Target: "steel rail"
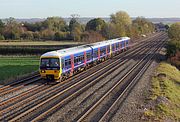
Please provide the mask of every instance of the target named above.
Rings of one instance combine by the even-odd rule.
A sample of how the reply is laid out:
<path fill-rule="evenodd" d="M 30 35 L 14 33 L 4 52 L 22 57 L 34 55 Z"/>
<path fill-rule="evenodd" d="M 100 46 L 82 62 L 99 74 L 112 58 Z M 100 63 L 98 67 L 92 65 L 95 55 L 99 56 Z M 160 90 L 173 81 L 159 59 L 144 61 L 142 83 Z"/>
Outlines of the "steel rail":
<path fill-rule="evenodd" d="M 133 84 L 134 83 L 139 79 L 137 78 L 141 78 L 139 77 L 143 75 L 143 74 L 147 69 L 153 61 L 154 60 L 150 60 L 156 55 L 158 54 L 153 54 L 153 56 L 151 56 L 151 57 L 148 61 L 143 67 L 140 71 L 133 79 L 123 91 L 115 101 L 109 108 L 106 112 L 101 118 L 99 121 L 99 122 L 103 122 L 110 112 L 111 110 L 112 112 L 112 110 L 116 104 L 120 101 L 120 98 L 121 100 L 123 96 L 129 89 Z M 155 51 L 158 52 L 158 51 L 159 50 Z"/>
<path fill-rule="evenodd" d="M 92 113 L 93 110 L 99 105 L 100 105 L 100 103 L 113 91 L 116 87 L 117 89 L 117 85 L 118 87 L 121 82 L 122 84 L 122 81 L 126 79 L 129 75 L 130 74 L 135 70 L 133 69 L 136 69 L 144 60 L 145 59 L 149 56 L 147 55 L 151 53 L 150 51 L 142 60 L 141 58 L 141 61 L 136 64 L 126 75 L 122 77 L 122 79 L 117 82 L 116 85 L 115 85 L 102 97 L 100 97 L 102 98 L 98 100 L 85 114 L 82 114 L 84 115 L 80 117 L 77 121 L 77 122 L 81 122 L 82 121 L 91 113 Z M 155 51 L 156 52 L 159 48 L 158 49 L 154 49 L 153 52 Z"/>
<path fill-rule="evenodd" d="M 3 96 L 7 94 L 20 89 L 23 88 L 23 87 L 28 85 L 34 82 L 36 82 L 42 79 L 41 78 L 38 74 L 37 76 L 35 76 L 27 79 L 29 80 L 23 84 L 16 87 L 14 87 L 14 85 L 12 89 L 9 89 L 1 91 L 0 96 Z M 12 87 L 12 86 L 8 86 L 9 88 Z"/>

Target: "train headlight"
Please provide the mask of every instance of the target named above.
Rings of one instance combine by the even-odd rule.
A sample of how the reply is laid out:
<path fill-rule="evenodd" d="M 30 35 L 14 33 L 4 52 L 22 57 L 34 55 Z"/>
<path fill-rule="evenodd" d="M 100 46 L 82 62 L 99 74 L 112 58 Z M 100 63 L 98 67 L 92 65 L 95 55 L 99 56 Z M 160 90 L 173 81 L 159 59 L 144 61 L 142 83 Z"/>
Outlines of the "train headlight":
<path fill-rule="evenodd" d="M 41 70 L 41 73 L 45 73 L 46 71 L 45 70 Z"/>
<path fill-rule="evenodd" d="M 55 70 L 54 73 L 58 73 L 58 70 Z"/>

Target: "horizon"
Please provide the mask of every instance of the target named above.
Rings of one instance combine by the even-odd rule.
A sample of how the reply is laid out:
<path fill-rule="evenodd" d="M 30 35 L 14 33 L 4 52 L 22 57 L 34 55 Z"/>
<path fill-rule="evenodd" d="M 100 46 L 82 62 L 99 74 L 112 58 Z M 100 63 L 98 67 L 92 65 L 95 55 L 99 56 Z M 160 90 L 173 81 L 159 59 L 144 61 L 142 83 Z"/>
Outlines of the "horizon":
<path fill-rule="evenodd" d="M 41 0 L 38 1 L 34 0 L 1 0 L 0 8 L 1 14 L 0 13 L 0 18 L 8 18 L 10 17 L 23 19 L 24 18 L 45 18 L 54 16 L 58 16 L 64 18 L 69 18 L 72 14 L 76 14 L 80 15 L 81 18 L 86 17 L 86 18 L 95 17 L 95 18 L 99 17 L 101 18 L 108 17 L 112 14 L 113 14 L 119 11 L 124 11 L 128 13 L 131 17 L 135 17 L 142 16 L 146 18 L 180 18 L 180 7 L 177 5 L 180 5 L 180 1 L 178 0 L 171 0 L 173 1 L 165 0 L 159 0 L 157 1 L 153 0 L 149 1 L 139 0 L 133 1 L 129 0 L 123 1 L 110 0 L 99 1 L 93 0 L 89 1 L 77 0 L 66 1 L 62 0 L 53 0 L 49 1 L 49 0 L 45 1 Z M 102 6 L 104 7 L 100 7 L 100 5 Z"/>
<path fill-rule="evenodd" d="M 143 18 L 152 19 L 180 19 L 180 17 L 146 17 L 142 16 L 132 17 L 130 15 L 130 18 L 145 17 Z M 13 17 L 11 18 L 18 19 L 46 19 L 49 17 L 62 17 L 60 18 L 66 19 L 73 18 L 71 16 L 67 17 L 55 16 L 48 16 L 48 17 L 40 18 L 41 17 L 37 18 L 39 17 L 31 18 L 15 18 Z M 110 18 L 110 16 L 108 17 L 77 17 L 80 18 Z M 0 19 L 4 20 L 2 19 L 8 19 L 12 17 L 6 17 L 8 18 L 0 18 Z"/>

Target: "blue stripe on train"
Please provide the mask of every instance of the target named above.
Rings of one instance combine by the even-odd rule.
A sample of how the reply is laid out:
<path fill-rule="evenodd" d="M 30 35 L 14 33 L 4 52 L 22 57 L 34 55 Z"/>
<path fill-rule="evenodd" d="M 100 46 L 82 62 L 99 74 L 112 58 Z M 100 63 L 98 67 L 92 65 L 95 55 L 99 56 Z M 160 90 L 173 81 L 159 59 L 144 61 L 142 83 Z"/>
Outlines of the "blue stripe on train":
<path fill-rule="evenodd" d="M 84 62 L 78 65 L 75 65 L 74 68 L 75 69 L 80 67 L 84 65 Z M 70 69 L 72 68 L 65 69 L 64 67 L 62 72 L 65 73 L 72 70 Z M 87 64 L 92 62 L 92 60 L 91 60 L 90 60 L 85 63 Z"/>

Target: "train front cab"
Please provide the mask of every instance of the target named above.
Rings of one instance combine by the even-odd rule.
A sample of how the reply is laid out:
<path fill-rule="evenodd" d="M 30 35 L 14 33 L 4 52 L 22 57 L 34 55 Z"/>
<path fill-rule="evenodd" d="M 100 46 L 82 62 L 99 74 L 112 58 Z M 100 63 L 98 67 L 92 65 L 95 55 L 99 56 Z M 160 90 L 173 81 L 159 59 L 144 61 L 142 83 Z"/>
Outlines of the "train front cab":
<path fill-rule="evenodd" d="M 62 67 L 61 69 L 62 65 L 61 67 L 61 61 L 59 57 L 41 57 L 40 62 L 40 67 L 39 71 L 42 78 L 47 80 L 48 81 L 52 81 L 60 79 L 62 72 Z"/>

